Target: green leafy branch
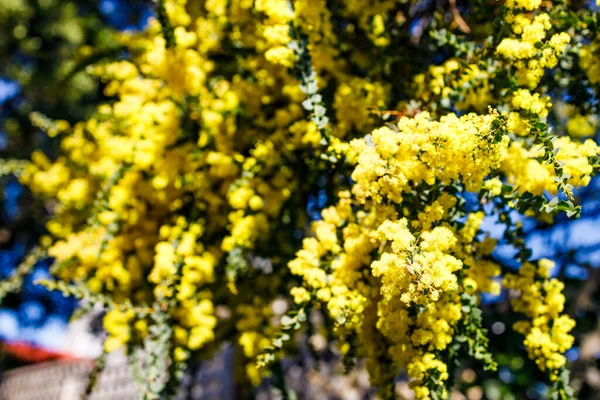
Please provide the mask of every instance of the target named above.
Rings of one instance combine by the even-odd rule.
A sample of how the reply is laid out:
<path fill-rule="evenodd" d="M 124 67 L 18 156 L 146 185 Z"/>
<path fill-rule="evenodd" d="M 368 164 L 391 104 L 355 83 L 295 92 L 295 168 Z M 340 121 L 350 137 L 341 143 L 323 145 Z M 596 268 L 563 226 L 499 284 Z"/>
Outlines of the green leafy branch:
<path fill-rule="evenodd" d="M 310 120 L 315 123 L 323 135 L 323 145 L 330 143 L 330 134 L 327 128 L 329 121 L 326 108 L 322 97 L 318 92 L 317 76 L 312 65 L 311 57 L 308 48 L 308 38 L 300 32 L 298 27 L 291 25 L 290 30 L 292 39 L 288 46 L 294 53 L 296 57 L 295 70 L 296 77 L 301 83 L 300 88 L 306 95 L 306 99 L 302 103 L 303 108 L 310 113 Z"/>
<path fill-rule="evenodd" d="M 429 395 L 432 400 L 448 400 L 448 391 L 444 383 L 440 378 L 441 376 L 441 372 L 435 368 L 427 371 L 426 376 L 423 380 L 423 384 L 428 388 L 430 392 Z"/>
<path fill-rule="evenodd" d="M 87 221 L 87 225 L 94 226 L 98 221 L 98 217 L 101 212 L 109 209 L 109 198 L 111 189 L 118 184 L 118 183 L 124 175 L 128 168 L 127 165 L 122 164 L 117 168 L 109 178 L 105 185 L 97 192 L 96 197 L 92 206 L 94 211 Z M 115 229 L 108 229 L 112 231 Z"/>
<path fill-rule="evenodd" d="M 29 160 L 5 159 L 1 159 L 0 162 L 0 177 L 11 175 L 20 176 L 27 166 L 31 164 Z"/>
<path fill-rule="evenodd" d="M 249 264 L 248 259 L 244 253 L 244 249 L 238 246 L 236 246 L 228 253 L 226 259 L 227 263 L 225 267 L 225 272 L 227 280 L 231 284 L 235 284 L 236 281 L 239 274 L 248 271 L 250 265 Z"/>
<path fill-rule="evenodd" d="M 103 345 L 102 352 L 99 357 L 95 360 L 94 366 L 90 374 L 88 382 L 86 386 L 84 396 L 83 394 L 83 399 L 86 400 L 90 399 L 93 391 L 98 383 L 99 377 L 104 368 L 106 363 L 107 352 Z"/>
<path fill-rule="evenodd" d="M 301 328 L 302 324 L 307 320 L 307 313 L 312 303 L 309 301 L 291 310 L 281 318 L 281 329 L 272 340 L 270 345 L 264 349 L 262 354 L 259 355 L 256 362 L 258 367 L 262 368 L 266 367 L 276 359 L 276 353 L 282 349 L 285 342 L 291 340 L 293 333 Z"/>
<path fill-rule="evenodd" d="M 29 253 L 25 259 L 17 268 L 14 274 L 7 280 L 0 281 L 0 303 L 8 294 L 18 292 L 22 286 L 24 277 L 30 273 L 37 262 L 46 257 L 46 251 L 40 248 L 35 248 Z"/>
<path fill-rule="evenodd" d="M 460 37 L 444 28 L 440 29 L 432 29 L 430 32 L 430 37 L 437 41 L 437 46 L 442 47 L 449 46 L 455 50 L 455 56 L 465 56 L 468 63 L 476 55 L 481 54 L 481 46 L 476 43 L 477 42 L 467 40 L 463 37 Z M 488 38 L 487 42 L 489 42 L 491 38 Z"/>
<path fill-rule="evenodd" d="M 187 367 L 187 362 L 175 362 L 172 357 L 173 347 L 173 324 L 171 313 L 177 304 L 177 298 L 168 296 L 160 290 L 152 307 L 152 312 L 148 315 L 152 322 L 148 330 L 148 335 L 144 341 L 144 352 L 147 356 L 147 379 L 142 390 L 142 400 L 157 400 L 165 397 L 169 399 L 173 397 L 177 390 L 177 386 Z M 184 262 L 180 259 L 175 262 L 176 272 L 172 275 L 167 277 L 159 284 L 169 288 L 174 286 L 178 283 Z M 179 240 L 174 240 L 172 244 L 174 248 L 178 246 Z M 139 315 L 144 318 L 147 315 Z"/>
<path fill-rule="evenodd" d="M 455 341 L 463 345 L 466 344 L 468 355 L 483 363 L 484 369 L 493 371 L 497 370 L 497 365 L 488 349 L 488 345 L 489 339 L 487 335 L 487 331 L 483 326 L 482 312 L 478 305 L 477 296 L 473 294 L 461 293 L 461 299 L 463 318 L 459 324 L 458 333 L 455 337 Z"/>
<path fill-rule="evenodd" d="M 563 169 L 565 163 L 556 159 L 556 155 L 560 150 L 560 148 L 554 148 L 554 141 L 557 137 L 550 134 L 550 127 L 545 123 L 536 118 L 533 122 L 531 128 L 531 132 L 534 136 L 534 145 L 541 145 L 544 150 L 544 154 L 537 160 L 546 165 L 552 165 L 556 175 L 555 180 L 559 193 L 563 193 L 568 199 L 559 201 L 557 197 L 543 206 L 546 212 L 565 211 L 569 218 L 578 218 L 581 213 L 581 206 L 574 206 L 573 187 L 568 181 L 571 176 L 565 173 Z"/>
<path fill-rule="evenodd" d="M 171 361 L 171 339 L 173 335 L 173 331 L 169 323 L 170 316 L 167 307 L 161 306 L 157 301 L 153 307 L 153 312 L 149 315 L 153 322 L 148 329 L 148 335 L 144 341 L 144 348 L 148 364 L 147 375 L 147 379 L 144 381 L 145 385 L 142 389 L 141 398 L 144 400 L 159 400 L 167 387 L 168 382 L 172 381 L 169 376 L 169 368 Z"/>
<path fill-rule="evenodd" d="M 148 306 L 143 304 L 136 306 L 132 304 L 130 299 L 126 299 L 121 303 L 117 303 L 108 295 L 93 292 L 88 288 L 86 284 L 80 281 L 70 284 L 64 281 L 46 280 L 39 280 L 34 283 L 44 287 L 52 291 L 59 291 L 65 296 L 72 296 L 79 300 L 85 300 L 92 304 L 101 304 L 105 309 L 110 310 L 117 309 L 123 311 L 132 310 L 137 316 L 144 316 L 150 313 L 153 310 Z"/>
<path fill-rule="evenodd" d="M 566 367 L 562 367 L 558 374 L 558 378 L 553 381 L 548 398 L 551 400 L 575 400 L 574 391 L 569 385 L 570 373 Z"/>
<path fill-rule="evenodd" d="M 71 284 L 61 280 L 56 281 L 54 280 L 39 280 L 34 283 L 44 287 L 51 291 L 60 291 L 65 297 L 72 296 L 79 300 L 87 300 L 95 304 L 100 304 L 108 309 L 120 308 L 114 301 L 112 298 L 104 294 L 92 292 L 84 283 L 78 282 Z"/>
<path fill-rule="evenodd" d="M 40 129 L 51 137 L 53 137 L 59 134 L 64 133 L 63 127 L 59 126 L 54 120 L 39 112 L 33 112 L 29 114 L 29 118 L 33 126 L 34 126 Z"/>

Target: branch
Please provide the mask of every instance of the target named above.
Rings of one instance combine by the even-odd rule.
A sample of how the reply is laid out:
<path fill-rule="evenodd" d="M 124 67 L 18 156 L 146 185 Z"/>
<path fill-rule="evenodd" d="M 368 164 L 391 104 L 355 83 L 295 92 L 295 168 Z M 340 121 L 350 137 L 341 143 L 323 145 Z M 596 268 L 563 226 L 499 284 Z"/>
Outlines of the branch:
<path fill-rule="evenodd" d="M 464 33 L 470 33 L 471 29 L 462 17 L 458 9 L 456 4 L 456 0 L 449 0 L 450 10 L 453 16 L 454 22 Z"/>

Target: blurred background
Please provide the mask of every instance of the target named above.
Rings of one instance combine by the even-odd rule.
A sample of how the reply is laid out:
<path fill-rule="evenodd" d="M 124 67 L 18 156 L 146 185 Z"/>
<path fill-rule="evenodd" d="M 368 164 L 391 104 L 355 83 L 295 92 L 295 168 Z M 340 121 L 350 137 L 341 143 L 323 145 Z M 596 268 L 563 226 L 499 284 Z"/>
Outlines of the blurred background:
<path fill-rule="evenodd" d="M 119 57 L 121 50 L 115 38 L 115 32 L 142 29 L 153 12 L 152 2 L 128 0 L 0 0 L 0 158 L 27 160 L 35 149 L 41 149 L 51 157 L 57 151 L 55 142 L 37 128 L 44 120 L 41 116 L 75 122 L 86 118 L 94 106 L 103 100 L 103 83 L 85 73 L 86 67 L 106 57 Z M 565 282 L 569 314 L 577 320 L 576 345 L 567 355 L 571 364 L 572 381 L 580 399 L 600 399 L 600 330 L 598 326 L 600 267 L 600 179 L 596 178 L 589 186 L 579 193 L 580 201 L 584 205 L 582 218 L 573 222 L 562 216 L 550 227 L 533 220 L 522 221 L 535 258 L 546 257 L 556 261 L 555 273 Z M 0 373 L 19 367 L 59 360 L 66 362 L 93 360 L 100 352 L 101 325 L 97 322 L 100 310 L 69 324 L 78 303 L 58 292 L 51 293 L 32 282 L 48 277 L 49 262 L 38 262 L 23 281 L 21 290 L 3 297 L 0 309 Z M 482 382 L 475 383 L 475 371 L 466 367 L 459 380 L 464 395 L 454 394 L 456 399 L 544 399 L 547 388 L 535 366 L 516 353 L 523 339 L 511 336 L 504 293 L 497 297 L 485 297 L 484 302 L 492 318 L 487 321 L 491 339 L 492 353 L 498 354 L 499 372 L 491 374 Z M 51 210 L 52 204 L 38 204 L 18 182 L 9 163 L 2 163 L 0 169 L 0 280 L 11 277 L 42 234 L 46 210 Z M 371 398 L 366 372 L 358 368 L 346 377 L 334 349 L 328 350 L 325 338 L 310 337 L 316 347 L 322 346 L 322 356 L 317 359 L 303 357 L 287 360 L 284 365 L 290 388 L 301 398 L 336 398 L 352 399 Z M 495 255 L 510 266 L 514 250 L 500 247 Z M 408 386 L 400 376 L 396 390 L 400 398 L 411 398 Z M 268 399 L 273 395 L 267 382 L 256 396 Z M 225 369 L 231 352 L 225 348 L 218 368 Z M 503 235 L 491 219 L 485 222 L 498 238 Z M 194 376 L 201 370 L 190 371 L 186 384 L 193 390 Z M 208 398 L 200 387 L 191 398 Z"/>

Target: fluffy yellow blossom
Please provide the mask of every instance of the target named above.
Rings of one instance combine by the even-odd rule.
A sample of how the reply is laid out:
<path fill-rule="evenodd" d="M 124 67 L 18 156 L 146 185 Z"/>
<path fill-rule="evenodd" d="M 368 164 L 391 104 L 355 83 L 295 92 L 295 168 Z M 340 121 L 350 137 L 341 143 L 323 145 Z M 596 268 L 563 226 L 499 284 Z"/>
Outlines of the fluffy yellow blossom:
<path fill-rule="evenodd" d="M 536 9 L 539 8 L 542 2 L 541 0 L 510 0 L 507 2 L 507 6 L 513 8 L 522 8 L 528 11 L 531 11 Z"/>
<path fill-rule="evenodd" d="M 558 372 L 566 363 L 564 352 L 573 346 L 574 338 L 569 333 L 576 324 L 568 315 L 562 315 L 565 300 L 562 291 L 565 285 L 556 279 L 549 279 L 548 263 L 544 260 L 540 260 L 539 267 L 529 263 L 524 264 L 517 274 L 507 274 L 504 279 L 504 284 L 509 288 L 520 292 L 520 296 L 512 299 L 511 303 L 514 310 L 525 315 L 529 319 L 515 323 L 514 329 L 525 336 L 524 344 L 530 358 L 536 362 L 541 371 L 547 371 L 553 380 L 558 378 Z"/>
<path fill-rule="evenodd" d="M 292 67 L 295 59 L 294 51 L 285 46 L 291 41 L 289 34 L 289 27 L 288 23 L 293 19 L 294 15 L 293 10 L 288 2 L 284 0 L 262 0 L 257 2 L 253 5 L 256 11 L 264 13 L 265 17 L 263 35 L 265 42 L 264 46 L 266 47 L 265 56 L 266 60 L 275 64 L 279 64 L 286 67 Z"/>
<path fill-rule="evenodd" d="M 250 200 L 254 196 L 254 191 L 250 188 L 245 186 L 241 186 L 228 194 L 228 199 L 231 206 L 236 209 L 243 209 L 247 208 Z"/>
<path fill-rule="evenodd" d="M 413 380 L 411 384 L 417 398 L 425 399 L 429 398 L 429 390 L 424 380 L 433 373 L 439 373 L 440 382 L 449 379 L 446 364 L 436 356 L 434 352 L 444 350 L 452 340 L 455 325 L 461 317 L 461 306 L 456 295 L 445 294 L 438 302 L 427 307 L 414 319 L 410 317 L 405 304 L 395 299 L 379 303 L 377 327 L 392 344 L 390 352 L 395 363 L 406 371 Z"/>
<path fill-rule="evenodd" d="M 543 153 L 540 148 L 525 149 L 521 143 L 517 142 L 510 146 L 501 168 L 507 175 L 509 181 L 524 192 L 529 192 L 533 194 L 541 194 L 545 191 L 555 194 L 557 190 L 557 185 L 555 181 L 555 172 L 552 165 L 543 164 L 536 159 Z M 587 140 L 583 143 L 574 142 L 568 137 L 561 137 L 555 141 L 555 147 L 560 149 L 555 156 L 557 160 L 565 163 L 564 172 L 569 175 L 568 182 L 576 187 L 585 186 L 589 183 L 593 169 L 588 159 L 600 153 L 600 148 L 591 140 Z"/>
<path fill-rule="evenodd" d="M 392 399 L 394 379 L 401 370 L 409 376 L 416 399 L 445 398 L 451 394 L 449 353 L 459 345 L 490 367 L 486 331 L 478 304 L 483 293 L 499 294 L 503 285 L 519 294 L 512 302 L 514 311 L 527 316 L 513 327 L 524 335 L 527 354 L 554 379 L 565 364 L 564 352 L 573 344 L 571 319 L 563 314 L 562 282 L 550 278 L 550 263 L 542 260 L 536 268 L 525 260 L 521 271 L 499 278 L 503 270 L 492 254 L 497 244 L 482 221 L 511 206 L 519 212 L 528 201 L 550 208 L 541 196 L 587 185 L 597 170 L 598 144 L 580 138 L 594 135 L 597 125 L 591 100 L 581 100 L 578 79 L 596 86 L 600 73 L 597 38 L 588 38 L 587 12 L 558 4 L 542 8 L 541 0 L 510 0 L 482 19 L 475 4 L 466 27 L 459 15 L 436 19 L 434 29 L 420 12 L 412 16 L 410 2 L 394 0 L 294 0 L 210 0 L 206 1 L 164 0 L 143 31 L 119 33 L 119 59 L 108 56 L 87 71 L 102 81 L 106 98 L 84 122 L 46 124 L 35 114 L 31 119 L 56 140 L 56 154 L 35 153 L 18 178 L 45 202 L 50 215 L 41 244 L 54 260 L 53 273 L 68 290 L 92 293 L 107 306 L 105 350 L 137 349 L 160 333 L 175 371 L 199 357 L 210 356 L 223 340 L 236 344 L 248 381 L 257 386 L 267 371 L 257 369 L 267 357 L 281 357 L 306 314 L 293 314 L 301 308 L 327 313 L 326 333 L 346 357 L 362 357 L 379 397 Z M 565 117 L 549 118 L 552 104 L 565 97 L 573 111 Z M 519 228 L 506 235 L 510 245 L 522 246 Z M 524 214 L 550 219 L 554 216 L 529 209 Z M 469 34 L 469 41 L 451 33 L 455 26 Z M 558 186 L 556 173 L 562 168 L 566 185 Z M 425 31 L 444 40 L 419 40 Z M 552 138 L 546 117 L 560 137 Z M 570 18 L 553 21 L 568 9 Z"/>
<path fill-rule="evenodd" d="M 188 300 L 182 301 L 180 307 L 174 312 L 180 321 L 180 325 L 188 330 L 187 347 L 191 350 L 197 350 L 214 339 L 214 328 L 217 322 L 217 318 L 215 317 L 213 304 L 211 300 L 206 298 L 198 300 Z"/>
<path fill-rule="evenodd" d="M 443 292 L 457 290 L 457 281 L 454 272 L 462 268 L 462 263 L 447 252 L 455 245 L 456 239 L 449 229 L 442 227 L 435 228 L 431 231 L 422 232 L 419 244 L 406 228 L 407 220 L 403 220 L 393 223 L 384 223 L 371 235 L 380 240 L 391 240 L 391 251 L 382 253 L 380 258 L 372 263 L 373 275 L 382 279 L 381 293 L 388 300 L 395 296 L 400 297 L 402 301 L 408 304 L 415 302 L 424 305 L 431 301 L 437 301 Z"/>
<path fill-rule="evenodd" d="M 578 114 L 570 118 L 569 119 L 566 126 L 568 134 L 573 137 L 587 137 L 595 135 L 598 124 L 598 118 L 594 115 L 590 115 L 586 116 L 579 114 Z"/>
<path fill-rule="evenodd" d="M 280 64 L 284 66 L 289 67 L 293 66 L 294 60 L 295 60 L 295 56 L 292 50 L 286 47 L 282 46 L 278 46 L 270 49 L 265 53 L 265 57 L 267 60 L 276 64 Z"/>
<path fill-rule="evenodd" d="M 104 328 L 109 335 L 105 342 L 105 349 L 110 352 L 119 348 L 129 341 L 132 332 L 131 323 L 135 315 L 132 311 L 123 311 L 116 309 L 108 312 L 105 316 L 103 322 Z"/>
<path fill-rule="evenodd" d="M 564 52 L 571 39 L 570 35 L 565 32 L 555 34 L 548 39 L 547 34 L 551 27 L 550 16 L 546 13 L 541 13 L 534 16 L 527 14 L 517 14 L 507 13 L 505 22 L 510 24 L 513 32 L 519 37 L 505 37 L 497 46 L 496 53 L 503 58 L 514 62 L 516 70 L 515 74 L 518 85 L 533 88 L 537 86 L 544 74 L 544 68 L 554 68 L 558 63 L 558 59 Z M 515 7 L 519 9 L 532 10 L 538 7 L 542 3 L 538 0 L 528 0 L 524 1 L 512 1 L 506 4 L 510 7 Z"/>
<path fill-rule="evenodd" d="M 492 179 L 486 180 L 483 184 L 483 188 L 489 191 L 492 195 L 497 196 L 501 193 L 502 187 L 502 181 L 498 178 L 494 178 Z"/>
<path fill-rule="evenodd" d="M 488 138 L 493 120 L 497 117 L 494 113 L 483 116 L 469 114 L 459 118 L 453 114 L 443 117 L 438 121 L 431 121 L 429 113 L 421 113 L 413 119 L 403 117 L 398 124 L 398 131 L 380 130 L 373 135 L 373 147 L 357 141 L 351 143 L 359 156 L 357 166 L 352 175 L 354 182 L 353 193 L 361 200 L 372 198 L 378 202 L 386 198 L 398 203 L 402 200 L 403 192 L 410 190 L 410 182 L 433 184 L 437 179 L 446 184 L 461 177 L 469 190 L 479 190 L 484 178 L 491 169 L 497 167 L 508 143 L 506 137 L 497 143 L 490 142 Z M 389 150 L 395 150 L 390 157 Z"/>
<path fill-rule="evenodd" d="M 525 59 L 531 58 L 535 55 L 536 51 L 534 45 L 529 42 L 523 42 L 517 39 L 508 38 L 503 40 L 497 47 L 497 53 L 502 56 L 506 58 Z"/>
<path fill-rule="evenodd" d="M 290 292 L 294 299 L 294 302 L 298 304 L 302 304 L 310 300 L 310 295 L 308 291 L 305 288 L 301 287 L 294 287 Z"/>
<path fill-rule="evenodd" d="M 545 118 L 548 114 L 548 110 L 551 106 L 550 100 L 546 98 L 542 97 L 537 93 L 531 93 L 527 90 L 523 89 L 519 89 L 515 94 L 512 100 L 512 106 L 518 109 L 524 110 L 540 116 L 540 118 Z"/>

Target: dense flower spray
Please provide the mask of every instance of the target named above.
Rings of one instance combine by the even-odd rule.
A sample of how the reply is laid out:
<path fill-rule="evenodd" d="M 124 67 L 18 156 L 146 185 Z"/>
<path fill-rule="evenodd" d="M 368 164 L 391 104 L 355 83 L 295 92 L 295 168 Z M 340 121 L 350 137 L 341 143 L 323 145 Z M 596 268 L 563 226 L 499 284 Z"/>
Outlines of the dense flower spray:
<path fill-rule="evenodd" d="M 247 381 L 256 386 L 306 323 L 309 310 L 324 312 L 330 322 L 326 333 L 346 358 L 361 357 L 381 398 L 392 398 L 394 378 L 404 370 L 418 399 L 448 399 L 458 361 L 471 356 L 489 370 L 496 369 L 480 307 L 482 294 L 511 290 L 514 314 L 524 318 L 513 326 L 524 338 L 525 351 L 547 377 L 558 397 L 570 398 L 564 352 L 572 346 L 574 321 L 564 313 L 563 283 L 551 277 L 547 260 L 533 261 L 520 233 L 516 215 L 547 219 L 560 212 L 577 217 L 576 192 L 598 172 L 600 149 L 594 140 L 597 106 L 583 102 L 558 138 L 550 128 L 554 101 L 561 93 L 545 75 L 552 68 L 567 76 L 587 76 L 592 91 L 598 86 L 597 15 L 585 10 L 570 10 L 563 2 L 509 1 L 491 10 L 474 8 L 474 25 L 490 19 L 500 28 L 493 36 L 482 35 L 491 28 L 487 21 L 473 35 L 456 8 L 450 24 L 443 8 L 433 13 L 433 23 L 419 22 L 431 37 L 423 38 L 406 20 L 410 3 L 392 0 L 327 2 L 319 0 L 157 1 L 157 16 L 142 33 L 122 32 L 119 40 L 128 53 L 122 60 L 104 60 L 87 69 L 105 83 L 106 102 L 89 119 L 71 126 L 59 120 L 46 128 L 60 143 L 60 155 L 53 160 L 38 151 L 20 177 L 38 197 L 53 201 L 52 215 L 40 244 L 55 261 L 48 286 L 105 305 L 106 352 L 123 347 L 133 359 L 141 348 L 152 355 L 142 394 L 149 399 L 172 393 L 189 359 L 210 356 L 221 341 L 238 343 Z M 520 270 L 509 272 L 493 254 L 498 242 L 486 232 L 484 217 L 492 215 L 506 225 L 505 243 L 515 247 Z M 560 67 L 564 54 L 578 53 L 580 66 Z M 282 299 L 288 300 L 288 312 L 272 305 Z M 440 62 L 439 54 L 452 54 Z"/>

